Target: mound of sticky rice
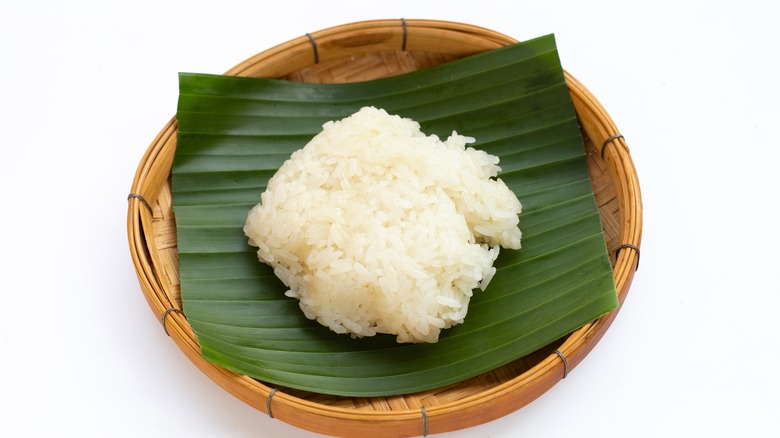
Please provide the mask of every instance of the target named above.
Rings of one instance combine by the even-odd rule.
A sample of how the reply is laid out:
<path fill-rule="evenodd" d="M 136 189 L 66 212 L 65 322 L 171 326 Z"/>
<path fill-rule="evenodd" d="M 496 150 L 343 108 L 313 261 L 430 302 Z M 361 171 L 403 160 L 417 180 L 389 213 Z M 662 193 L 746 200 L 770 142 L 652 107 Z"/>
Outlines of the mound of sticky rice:
<path fill-rule="evenodd" d="M 485 289 L 495 272 L 493 265 L 501 247 L 520 249 L 521 235 L 518 225 L 521 206 L 515 194 L 497 177 L 499 158 L 467 146 L 475 139 L 453 133 L 446 141 L 421 133 L 419 124 L 370 106 L 342 120 L 330 122 L 303 148 L 293 153 L 270 180 L 259 204 L 250 211 L 244 229 L 250 244 L 257 247 L 259 260 L 270 265 L 289 290 L 285 294 L 298 300 L 305 315 L 336 332 L 361 337 L 383 333 L 396 334 L 398 342 L 437 342 L 441 330 L 463 322 L 473 289 Z"/>

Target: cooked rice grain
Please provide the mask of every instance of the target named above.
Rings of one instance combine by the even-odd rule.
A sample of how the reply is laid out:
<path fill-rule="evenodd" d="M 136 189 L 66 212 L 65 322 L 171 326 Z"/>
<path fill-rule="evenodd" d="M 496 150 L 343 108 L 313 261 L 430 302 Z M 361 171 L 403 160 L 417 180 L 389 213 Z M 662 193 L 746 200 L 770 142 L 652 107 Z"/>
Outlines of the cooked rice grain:
<path fill-rule="evenodd" d="M 287 160 L 269 182 L 259 204 L 250 211 L 244 229 L 251 245 L 256 246 L 259 260 L 272 266 L 275 273 L 289 289 L 285 294 L 298 300 L 307 318 L 314 319 L 338 333 L 348 333 L 355 337 L 373 336 L 377 333 L 396 334 L 398 342 L 437 342 L 441 330 L 463 322 L 473 289 L 486 287 L 495 272 L 493 265 L 500 247 L 520 249 L 521 233 L 518 226 L 521 204 L 499 177 L 498 158 L 468 146 L 474 139 L 453 133 L 446 141 L 421 133 L 419 123 L 367 106 L 348 118 L 323 124 L 323 131 Z"/>

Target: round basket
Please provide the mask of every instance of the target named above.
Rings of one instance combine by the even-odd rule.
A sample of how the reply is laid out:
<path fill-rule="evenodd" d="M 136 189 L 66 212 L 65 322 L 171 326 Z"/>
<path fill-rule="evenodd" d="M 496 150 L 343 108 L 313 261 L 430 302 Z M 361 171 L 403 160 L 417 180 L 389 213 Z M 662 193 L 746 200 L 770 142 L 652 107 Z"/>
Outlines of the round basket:
<path fill-rule="evenodd" d="M 463 429 L 499 418 L 530 403 L 563 378 L 589 353 L 610 325 L 618 310 L 590 323 L 555 343 L 499 368 L 463 382 L 435 390 L 389 397 L 340 397 L 267 386 L 261 381 L 219 367 L 202 359 L 196 336 L 181 311 L 175 220 L 171 204 L 170 176 L 177 135 L 177 124 L 174 118 L 161 130 L 144 155 L 137 170 L 128 199 L 128 236 L 131 253 L 143 292 L 150 306 L 162 323 L 164 330 L 195 365 L 219 385 L 239 399 L 272 417 L 303 429 L 334 436 L 417 436 Z M 280 78 L 310 82 L 351 82 L 401 74 L 516 42 L 512 38 L 487 29 L 465 24 L 427 20 L 402 20 L 365 21 L 338 26 L 305 35 L 255 55 L 225 73 L 231 75 Z M 642 208 L 638 179 L 626 144 L 610 117 L 593 95 L 567 72 L 566 79 L 585 140 L 588 167 L 600 212 L 620 302 L 624 301 L 638 263 L 642 224 Z"/>

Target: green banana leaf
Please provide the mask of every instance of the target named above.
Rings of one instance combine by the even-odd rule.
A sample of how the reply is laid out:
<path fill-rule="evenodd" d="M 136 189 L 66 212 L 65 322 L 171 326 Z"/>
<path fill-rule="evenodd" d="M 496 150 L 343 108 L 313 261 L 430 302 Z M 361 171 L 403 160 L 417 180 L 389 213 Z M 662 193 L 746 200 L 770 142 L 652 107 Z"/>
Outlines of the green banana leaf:
<path fill-rule="evenodd" d="M 172 173 L 173 201 L 177 230 L 183 310 L 197 336 L 204 358 L 224 367 L 268 383 L 315 392 L 351 396 L 376 396 L 415 392 L 440 387 L 481 374 L 541 348 L 617 307 L 617 296 L 599 217 L 586 166 L 583 143 L 552 34 L 401 76 L 358 83 L 331 85 L 297 83 L 279 80 L 181 73 L 178 112 L 178 142 Z M 328 120 L 340 119 L 369 104 L 420 122 L 423 132 L 446 138 L 453 130 L 478 139 L 474 146 L 500 157 L 501 177 L 524 204 L 519 223 L 524 236 L 522 250 L 502 250 L 496 264 L 498 270 L 486 291 L 476 291 L 464 323 L 444 331 L 436 344 L 398 344 L 390 334 L 360 339 L 334 333 L 303 315 L 296 300 L 285 297 L 285 288 L 269 267 L 258 261 L 242 230 L 248 211 L 258 202 L 268 180 L 293 151 L 303 147 Z"/>

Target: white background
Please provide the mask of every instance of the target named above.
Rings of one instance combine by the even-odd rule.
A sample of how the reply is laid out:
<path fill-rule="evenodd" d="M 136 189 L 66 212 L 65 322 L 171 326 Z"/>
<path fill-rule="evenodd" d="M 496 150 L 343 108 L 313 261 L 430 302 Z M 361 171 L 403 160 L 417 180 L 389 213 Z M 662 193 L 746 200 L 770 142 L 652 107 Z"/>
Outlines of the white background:
<path fill-rule="evenodd" d="M 525 2 L 322 1 L 316 2 L 207 1 L 134 1 L 6 2 L 0 8 L 0 227 L 2 231 L 0 321 L 0 425 L 1 436 L 166 437 L 317 437 L 270 418 L 233 398 L 196 369 L 165 334 L 143 298 L 129 254 L 126 233 L 126 198 L 140 157 L 166 122 L 175 114 L 178 71 L 220 73 L 256 53 L 312 31 L 355 21 L 380 18 L 428 18 L 463 22 L 490 28 L 522 40 L 555 32 L 563 65 L 598 97 L 626 137 L 638 171 L 644 199 L 644 233 L 640 267 L 622 311 L 595 350 L 566 379 L 529 406 L 491 423 L 441 436 L 451 437 L 780 436 L 780 378 L 777 371 L 780 243 L 776 222 L 780 166 L 778 62 L 778 11 L 773 2 L 745 1 L 619 1 Z"/>

